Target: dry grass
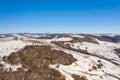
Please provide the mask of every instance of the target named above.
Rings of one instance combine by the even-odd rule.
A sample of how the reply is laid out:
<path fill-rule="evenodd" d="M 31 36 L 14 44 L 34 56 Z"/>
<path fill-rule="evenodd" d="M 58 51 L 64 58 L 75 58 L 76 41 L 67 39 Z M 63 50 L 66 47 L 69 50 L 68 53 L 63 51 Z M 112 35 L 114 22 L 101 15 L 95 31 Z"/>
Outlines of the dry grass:
<path fill-rule="evenodd" d="M 104 66 L 103 65 L 102 63 L 97 63 L 99 64 L 93 65 L 91 69 L 88 70 L 90 71 L 100 69 Z"/>
<path fill-rule="evenodd" d="M 51 47 L 49 46 L 29 46 L 25 47 L 23 50 L 16 52 L 18 53 L 12 53 L 9 57 L 5 57 L 3 60 L 8 63 L 15 64 L 21 63 L 23 67 L 19 69 L 17 70 L 19 71 L 13 72 L 1 71 L 0 74 L 0 80 L 65 80 L 64 76 L 63 76 L 57 71 L 48 67 L 50 63 L 51 64 L 58 64 L 69 65 L 73 63 L 73 62 L 77 60 L 75 59 L 74 59 L 72 55 L 68 54 L 67 54 L 62 51 L 51 50 Z M 26 71 L 24 70 L 27 69 Z"/>
<path fill-rule="evenodd" d="M 72 76 L 74 79 L 75 80 L 88 80 L 86 76 L 81 76 L 74 74 L 72 74 Z"/>
<path fill-rule="evenodd" d="M 103 64 L 101 63 L 97 64 L 98 69 L 99 68 L 102 68 Z"/>

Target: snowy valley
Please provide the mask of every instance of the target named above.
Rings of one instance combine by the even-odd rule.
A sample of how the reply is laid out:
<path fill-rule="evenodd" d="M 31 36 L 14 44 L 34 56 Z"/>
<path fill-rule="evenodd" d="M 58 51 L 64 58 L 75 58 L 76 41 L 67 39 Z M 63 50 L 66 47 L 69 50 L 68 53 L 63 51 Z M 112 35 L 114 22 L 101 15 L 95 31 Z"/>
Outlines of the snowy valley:
<path fill-rule="evenodd" d="M 23 34 L 1 34 L 0 37 L 0 80 L 120 80 L 120 35 L 111 35 L 82 34 L 35 34 L 25 33 Z"/>

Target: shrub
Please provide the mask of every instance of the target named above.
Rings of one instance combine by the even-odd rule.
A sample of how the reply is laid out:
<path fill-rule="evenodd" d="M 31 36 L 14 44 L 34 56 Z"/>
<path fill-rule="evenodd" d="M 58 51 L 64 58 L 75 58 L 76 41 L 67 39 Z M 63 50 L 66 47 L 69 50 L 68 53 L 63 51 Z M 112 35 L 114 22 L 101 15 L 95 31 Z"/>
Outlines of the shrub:
<path fill-rule="evenodd" d="M 0 72 L 0 79 L 3 80 L 65 80 L 64 76 L 61 75 L 60 72 L 57 71 L 48 67 L 51 64 L 58 64 L 69 65 L 76 61 L 76 60 L 72 55 L 68 54 L 67 54 L 64 52 L 63 51 L 51 50 L 51 47 L 49 46 L 26 46 L 25 48 L 15 53 L 13 53 L 9 56 L 4 58 L 4 61 L 11 64 L 17 64 L 21 63 L 22 65 L 23 66 L 16 71 L 14 72 L 11 71 L 11 72 L 4 71 L 4 70 Z M 26 69 L 28 70 L 25 70 Z"/>

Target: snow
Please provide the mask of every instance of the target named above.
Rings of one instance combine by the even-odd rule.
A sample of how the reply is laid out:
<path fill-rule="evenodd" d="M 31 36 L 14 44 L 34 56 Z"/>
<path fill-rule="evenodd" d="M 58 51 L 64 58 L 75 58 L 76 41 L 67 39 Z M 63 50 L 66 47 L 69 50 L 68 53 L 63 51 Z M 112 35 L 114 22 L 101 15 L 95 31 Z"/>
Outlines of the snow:
<path fill-rule="evenodd" d="M 112 76 L 107 76 L 102 79 L 107 80 L 119 80 L 119 79 L 111 77 Z"/>
<path fill-rule="evenodd" d="M 39 41 L 45 43 L 49 43 L 53 41 L 69 41 L 74 40 L 72 38 L 68 37 L 64 37 L 58 38 L 56 37 L 52 39 L 39 39 Z"/>
<path fill-rule="evenodd" d="M 45 34 L 38 34 L 30 33 L 32 34 L 27 33 L 29 34 L 25 34 L 22 36 L 27 37 L 35 38 L 44 37 L 51 37 L 49 35 Z"/>
<path fill-rule="evenodd" d="M 65 80 L 73 80 L 73 77 L 72 79 L 71 74 L 76 74 L 80 76 L 85 76 L 89 79 L 87 80 L 109 80 L 107 79 L 112 80 L 119 80 L 120 78 L 120 66 L 118 66 L 106 60 L 99 58 L 101 57 L 97 57 L 90 55 L 85 55 L 85 54 L 73 51 L 62 48 L 57 48 L 67 53 L 68 54 L 74 55 L 72 56 L 77 59 L 77 61 L 73 63 L 72 64 L 67 66 L 60 64 L 59 63 L 59 67 L 55 67 L 57 66 L 57 64 L 53 65 L 49 65 L 49 67 L 57 70 L 61 72 L 61 74 L 65 76 L 67 79 Z M 115 47 L 119 47 L 119 44 L 110 43 L 106 43 L 109 45 L 104 45 L 104 42 L 98 41 L 101 44 L 87 43 L 86 42 L 80 43 L 79 44 L 77 43 L 76 45 L 84 49 L 86 49 L 85 47 L 87 46 L 88 47 L 88 51 L 94 51 L 95 50 L 96 52 L 96 49 L 100 51 L 103 50 L 104 55 L 107 57 L 105 51 L 106 49 L 107 51 L 107 48 L 111 50 L 112 49 Z M 96 66 L 98 66 L 96 65 L 100 63 L 104 65 L 100 68 L 97 68 L 97 70 L 95 70 L 91 67 Z M 112 59 L 112 58 L 116 58 L 116 60 L 120 60 L 112 51 L 111 53 L 109 54 L 113 56 L 109 57 Z M 99 59 L 102 62 L 98 62 Z M 107 74 L 111 74 L 113 76 L 111 76 Z M 99 54 L 98 52 L 98 55 L 101 55 L 101 53 Z M 88 70 L 92 69 L 91 70 L 91 71 Z M 107 47 L 103 47 L 104 46 L 105 46 Z M 105 48 L 105 50 L 103 49 Z M 83 46 L 84 45 L 86 46 Z M 90 50 L 89 49 L 90 47 Z"/>
<path fill-rule="evenodd" d="M 14 39 L 14 37 L 3 37 L 5 38 L 0 38 L 0 42 L 9 41 Z"/>
<path fill-rule="evenodd" d="M 11 41 L 6 41 L 0 42 L 0 64 L 4 65 L 3 66 L 3 69 L 9 72 L 10 71 L 17 71 L 18 67 L 19 68 L 23 66 L 21 64 L 15 65 L 9 64 L 3 61 L 2 60 L 3 57 L 6 56 L 11 56 L 9 55 L 13 52 L 15 52 L 23 48 L 27 45 L 41 45 L 38 41 L 30 40 L 9 40 Z"/>
<path fill-rule="evenodd" d="M 31 35 L 26 36 L 29 37 L 36 38 L 43 37 L 51 37 L 47 35 L 41 35 L 33 34 Z"/>
<path fill-rule="evenodd" d="M 71 47 L 75 49 L 78 49 L 87 50 L 89 53 L 101 56 L 103 56 L 108 59 L 113 59 L 118 61 L 119 60 L 120 62 L 119 56 L 114 53 L 117 53 L 113 50 L 116 48 L 120 48 L 120 44 L 116 43 L 114 43 L 102 41 L 97 40 L 98 43 L 99 41 L 99 44 L 97 44 L 86 42 L 82 42 L 72 43 L 68 42 L 64 44 L 70 44 Z"/>
<path fill-rule="evenodd" d="M 65 76 L 65 80 L 74 80 L 69 74 L 65 72 L 61 69 L 56 68 L 57 64 L 55 65 L 49 65 L 49 68 L 53 68 L 57 70 L 64 76 Z"/>
<path fill-rule="evenodd" d="M 82 36 L 80 35 L 75 34 L 70 36 L 75 37 L 84 38 L 86 36 Z"/>
<path fill-rule="evenodd" d="M 63 37 L 55 39 L 55 41 L 71 41 L 73 39 L 69 37 Z"/>
<path fill-rule="evenodd" d="M 35 38 L 42 37 L 40 35 L 31 35 L 29 36 Z"/>
<path fill-rule="evenodd" d="M 115 36 L 120 35 L 120 34 L 92 34 L 99 37 L 104 36 L 114 37 Z"/>
<path fill-rule="evenodd" d="M 17 40 L 19 41 L 11 40 L 13 41 L 0 42 L 0 57 L 8 56 L 13 52 L 18 51 L 20 49 L 25 47 L 26 45 L 23 41 Z"/>
<path fill-rule="evenodd" d="M 72 56 L 78 60 L 70 65 L 64 66 L 66 65 L 59 64 L 59 66 L 58 68 L 57 66 L 58 64 L 50 65 L 49 66 L 49 67 L 57 70 L 64 76 L 65 76 L 66 80 L 74 80 L 71 75 L 74 74 L 82 76 L 86 76 L 88 79 L 89 80 L 119 80 L 120 78 L 120 66 L 118 66 L 112 63 L 111 62 L 104 59 L 99 58 L 101 57 L 97 57 L 90 55 L 88 55 L 81 53 L 70 50 L 65 49 L 58 46 L 54 46 L 56 45 L 50 42 L 53 41 L 69 41 L 73 39 L 69 37 L 64 37 L 58 38 L 56 37 L 52 39 L 37 39 L 27 38 L 25 36 L 23 41 L 21 40 L 16 40 L 18 41 L 13 40 L 0 42 L 0 57 L 7 56 L 8 56 L 13 52 L 17 51 L 23 48 L 27 45 L 33 45 L 32 41 L 40 41 L 40 42 L 50 46 L 57 50 L 61 50 L 69 54 L 74 55 Z M 101 41 L 97 39 L 96 40 L 99 44 L 92 43 L 86 42 L 80 42 L 72 43 L 68 42 L 64 44 L 70 44 L 71 47 L 75 49 L 80 49 L 87 50 L 89 53 L 98 55 L 99 56 L 103 56 L 109 59 L 113 59 L 117 61 L 116 62 L 120 63 L 120 58 L 116 55 L 114 50 L 112 49 L 119 48 L 120 48 L 120 43 L 113 43 L 109 42 Z M 0 59 L 0 64 L 2 64 L 4 69 L 4 70 L 11 71 L 9 70 L 16 71 L 17 71 L 17 69 L 22 67 L 22 65 L 21 64 L 15 65 L 9 64 L 1 60 Z M 97 70 L 89 70 L 100 63 L 104 65 L 100 68 L 97 68 Z M 43 44 L 37 43 L 35 44 L 37 45 L 41 45 Z M 16 36 L 19 37 L 23 38 L 22 36 Z M 98 62 L 99 59 L 102 62 Z M 25 40 L 26 39 L 28 40 Z M 26 70 L 27 72 L 27 69 Z M 108 75 L 109 74 L 111 75 Z"/>
<path fill-rule="evenodd" d="M 113 37 L 117 35 L 115 34 L 111 34 L 107 36 Z"/>
<path fill-rule="evenodd" d="M 22 67 L 22 65 L 20 64 L 14 65 L 6 63 L 3 61 L 1 61 L 0 64 L 4 65 L 3 66 L 3 69 L 9 72 L 10 71 L 17 71 L 17 69 Z"/>
<path fill-rule="evenodd" d="M 39 41 L 31 40 L 22 40 L 24 41 L 20 40 L 11 40 L 13 41 L 8 41 L 0 42 L 0 57 L 8 56 L 13 52 L 17 51 L 23 48 L 27 45 L 42 45 Z"/>
<path fill-rule="evenodd" d="M 73 74 L 76 74 L 80 76 L 85 76 L 89 79 L 87 80 L 108 80 L 108 78 L 111 80 L 118 80 L 117 78 L 110 76 L 108 77 L 105 73 L 106 71 L 106 73 L 110 73 L 120 78 L 119 76 L 120 72 L 119 73 L 120 69 L 120 65 L 119 67 L 114 65 L 114 64 L 111 63 L 105 60 L 101 59 L 97 57 L 83 55 L 82 53 L 72 52 L 68 50 L 62 50 L 64 51 L 68 53 L 68 54 L 72 54 L 78 61 L 76 61 L 76 62 L 72 64 L 67 66 L 60 64 L 58 68 L 55 67 L 58 65 L 54 64 L 56 65 L 51 65 L 48 67 L 53 68 L 59 71 L 68 79 L 65 80 L 72 80 L 74 79 L 70 77 L 72 73 Z M 93 70 L 89 71 L 90 68 L 91 70 L 92 66 L 94 66 L 99 63 L 98 60 L 101 60 L 101 63 L 103 63 L 103 67 L 99 69 L 95 70 Z M 101 75 L 101 79 L 100 77 Z M 107 78 L 105 77 L 107 76 Z"/>

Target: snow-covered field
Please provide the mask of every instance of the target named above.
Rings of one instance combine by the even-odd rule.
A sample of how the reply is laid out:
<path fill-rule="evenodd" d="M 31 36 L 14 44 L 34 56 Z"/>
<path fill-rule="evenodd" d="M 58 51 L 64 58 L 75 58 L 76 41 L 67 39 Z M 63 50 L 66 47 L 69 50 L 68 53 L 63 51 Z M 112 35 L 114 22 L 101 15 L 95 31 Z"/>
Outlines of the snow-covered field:
<path fill-rule="evenodd" d="M 13 40 L 15 38 L 13 37 L 6 37 L 4 38 L 0 38 L 0 42 L 9 41 Z"/>
<path fill-rule="evenodd" d="M 9 56 L 11 53 L 19 50 L 25 47 L 26 45 L 24 42 L 19 40 L 20 41 L 10 40 L 12 41 L 8 41 L 0 42 L 0 56 L 1 58 L 5 56 Z M 9 70 L 16 71 L 17 69 L 18 68 L 19 68 L 23 65 L 17 64 L 19 65 L 12 65 L 5 62 L 0 59 L 0 64 L 2 64 L 4 68 L 4 70 L 11 71 Z"/>
<path fill-rule="evenodd" d="M 18 51 L 20 49 L 25 47 L 26 45 L 24 42 L 19 40 L 20 41 L 11 40 L 13 41 L 10 41 L 0 42 L 0 57 L 7 56 L 8 56 L 13 52 Z"/>
<path fill-rule="evenodd" d="M 20 64 L 16 65 L 12 65 L 4 62 L 3 60 L 2 62 L 2 57 L 7 56 L 8 56 L 13 52 L 17 51 L 23 48 L 27 45 L 41 45 L 43 44 L 51 46 L 52 48 L 57 50 L 61 50 L 69 54 L 74 55 L 72 56 L 78 60 L 72 64 L 67 66 L 60 64 L 49 65 L 50 68 L 53 68 L 57 70 L 63 75 L 66 77 L 66 80 L 74 80 L 74 78 L 70 75 L 75 74 L 81 76 L 86 76 L 88 80 L 120 80 L 120 58 L 116 53 L 114 50 L 116 48 L 120 48 L 120 43 L 115 43 L 103 41 L 101 41 L 97 39 L 96 40 L 99 44 L 92 43 L 86 42 L 79 42 L 73 43 L 69 42 L 65 42 L 65 44 L 70 44 L 70 47 L 75 49 L 79 49 L 86 50 L 91 54 L 94 54 L 99 56 L 96 56 L 88 55 L 78 52 L 77 52 L 63 48 L 59 46 L 52 43 L 50 42 L 53 41 L 69 41 L 74 40 L 70 37 L 62 37 L 58 38 L 56 37 L 52 39 L 35 39 L 24 37 L 24 40 L 13 40 L 1 41 L 0 44 L 0 55 L 1 59 L 0 60 L 0 65 L 1 63 L 4 67 L 4 71 L 5 70 L 9 71 L 10 68 L 12 71 L 16 71 L 18 67 L 19 68 L 23 66 Z M 114 64 L 111 62 L 105 59 L 101 58 L 101 57 L 102 56 L 108 59 L 116 61 L 119 65 Z M 84 36 L 74 35 L 71 36 L 73 37 L 77 37 L 84 38 Z M 22 36 L 18 36 L 21 38 L 22 38 Z M 59 66 L 59 67 L 56 66 L 60 65 Z M 2 39 L 4 40 L 3 37 Z"/>
<path fill-rule="evenodd" d="M 71 47 L 75 49 L 79 49 L 86 50 L 90 53 L 93 54 L 100 56 L 100 57 L 98 57 L 87 55 L 77 52 L 71 51 L 72 50 L 60 49 L 61 50 L 62 50 L 69 54 L 71 54 L 79 61 L 77 61 L 71 65 L 67 66 L 61 65 L 60 63 L 59 67 L 55 67 L 59 65 L 58 64 L 52 65 L 50 65 L 50 68 L 53 68 L 59 71 L 65 76 L 66 76 L 66 80 L 74 80 L 71 75 L 74 74 L 76 74 L 80 76 L 87 76 L 88 80 L 120 80 L 120 59 L 118 55 L 115 54 L 117 53 L 113 50 L 116 48 L 120 48 L 120 43 L 116 43 L 108 42 L 97 40 L 97 41 L 99 44 L 84 42 L 73 43 L 67 42 L 64 44 L 70 44 Z M 111 60 L 115 60 L 119 65 L 116 65 L 109 61 L 104 59 L 101 59 L 101 56 L 105 57 L 106 58 Z M 98 67 L 99 64 L 103 65 L 100 67 Z M 93 69 L 93 67 L 95 67 L 98 69 Z"/>
<path fill-rule="evenodd" d="M 78 34 L 74 35 L 76 34 L 70 36 L 75 37 L 84 38 L 86 36 L 76 35 Z"/>
<path fill-rule="evenodd" d="M 69 54 L 71 54 L 79 61 L 77 61 L 71 65 L 67 66 L 61 65 L 60 64 L 58 68 L 56 67 L 57 65 L 58 64 L 54 65 L 50 65 L 50 68 L 53 68 L 59 71 L 65 76 L 66 76 L 66 80 L 74 80 L 71 76 L 72 74 L 76 74 L 80 76 L 87 76 L 88 80 L 109 80 L 107 79 L 114 80 L 119 80 L 120 78 L 120 66 L 117 66 L 105 60 L 101 59 L 97 57 L 83 55 L 83 54 L 81 55 L 80 53 L 68 51 L 69 50 L 63 50 Z M 96 66 L 99 64 L 100 64 L 100 63 L 104 65 L 100 68 L 98 68 L 95 70 L 91 67 Z M 112 76 L 111 76 L 107 74 L 111 74 L 114 75 Z M 119 78 L 113 77 L 114 76 L 116 76 Z M 102 62 L 97 62 L 100 60 Z"/>
<path fill-rule="evenodd" d="M 3 69 L 9 72 L 10 71 L 17 71 L 17 69 L 22 67 L 22 65 L 20 64 L 15 65 L 9 64 L 3 61 L 0 61 L 0 65 L 1 63 L 3 65 Z"/>
<path fill-rule="evenodd" d="M 119 56 L 114 53 L 117 53 L 113 50 L 116 48 L 120 48 L 120 43 L 114 43 L 108 42 L 97 40 L 97 41 L 99 44 L 90 43 L 86 42 L 81 42 L 73 43 L 67 42 L 64 44 L 70 44 L 71 47 L 75 49 L 79 49 L 86 50 L 90 53 L 93 54 L 100 56 L 102 56 L 108 59 L 113 59 L 120 62 Z"/>

